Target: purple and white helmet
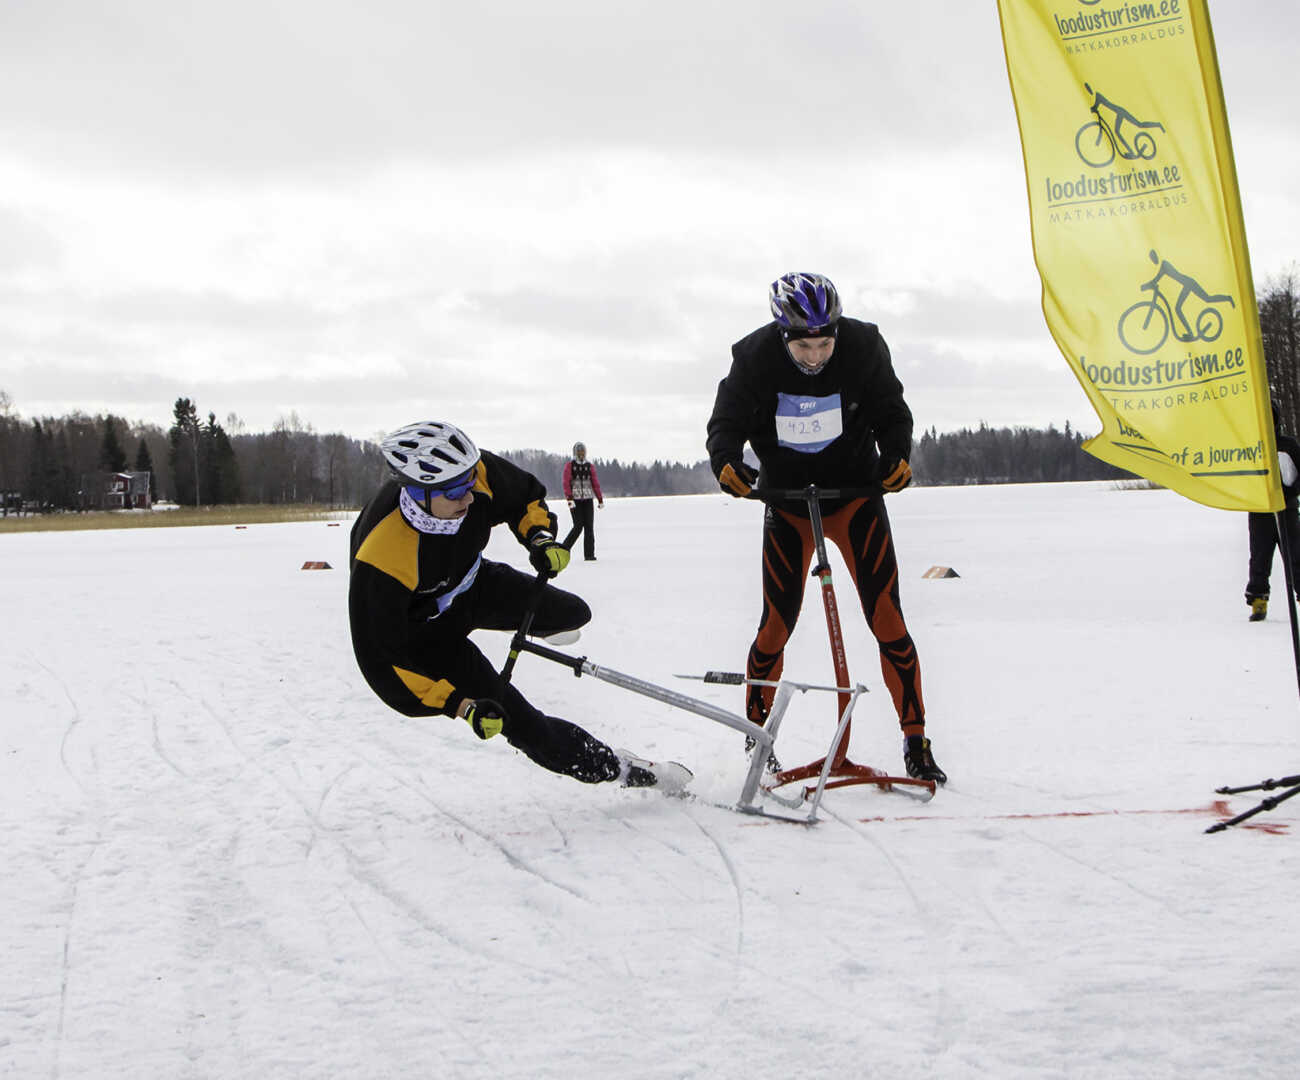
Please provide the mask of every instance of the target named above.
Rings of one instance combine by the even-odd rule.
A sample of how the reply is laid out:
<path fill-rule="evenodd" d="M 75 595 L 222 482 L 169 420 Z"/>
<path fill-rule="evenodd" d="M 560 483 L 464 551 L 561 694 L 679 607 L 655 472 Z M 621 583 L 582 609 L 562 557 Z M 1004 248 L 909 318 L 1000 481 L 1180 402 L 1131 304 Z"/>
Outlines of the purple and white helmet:
<path fill-rule="evenodd" d="M 769 294 L 770 307 L 775 320 L 786 338 L 832 334 L 842 313 L 840 298 L 833 284 L 825 275 L 810 273 L 788 273 L 771 283 Z"/>
<path fill-rule="evenodd" d="M 380 447 L 382 454 L 392 473 L 403 484 L 432 487 L 460 477 L 477 464 L 481 456 L 479 450 L 469 436 L 455 426 L 443 422 L 429 421 L 409 425 L 391 433 L 382 440 Z"/>

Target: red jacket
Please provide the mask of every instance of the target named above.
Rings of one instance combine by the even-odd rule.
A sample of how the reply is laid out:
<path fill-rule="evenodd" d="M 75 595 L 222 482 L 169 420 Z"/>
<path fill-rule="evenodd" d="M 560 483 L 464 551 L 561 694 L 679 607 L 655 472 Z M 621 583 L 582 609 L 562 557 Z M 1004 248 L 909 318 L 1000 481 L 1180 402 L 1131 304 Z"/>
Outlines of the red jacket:
<path fill-rule="evenodd" d="M 567 501 L 589 500 L 594 498 L 603 505 L 603 497 L 594 463 L 587 461 L 578 461 L 572 458 L 564 466 L 562 477 L 563 490 Z"/>

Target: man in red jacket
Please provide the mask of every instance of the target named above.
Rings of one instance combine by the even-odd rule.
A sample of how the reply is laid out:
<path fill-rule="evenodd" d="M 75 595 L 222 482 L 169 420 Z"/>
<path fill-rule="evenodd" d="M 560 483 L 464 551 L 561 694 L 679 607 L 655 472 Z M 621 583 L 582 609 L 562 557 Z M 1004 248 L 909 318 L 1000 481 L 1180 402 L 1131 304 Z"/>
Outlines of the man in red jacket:
<path fill-rule="evenodd" d="M 578 442 L 574 444 L 572 459 L 565 464 L 562 476 L 562 485 L 575 528 L 581 528 L 584 542 L 584 560 L 595 562 L 593 497 L 598 506 L 603 507 L 603 499 L 595 465 L 588 460 L 585 444 Z"/>

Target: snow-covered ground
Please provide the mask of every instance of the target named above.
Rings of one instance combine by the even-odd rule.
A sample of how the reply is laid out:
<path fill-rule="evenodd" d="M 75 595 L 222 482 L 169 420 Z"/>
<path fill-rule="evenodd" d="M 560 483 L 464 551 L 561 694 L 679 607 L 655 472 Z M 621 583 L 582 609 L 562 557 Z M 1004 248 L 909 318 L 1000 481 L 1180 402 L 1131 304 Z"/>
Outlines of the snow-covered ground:
<path fill-rule="evenodd" d="M 694 801 L 581 784 L 542 772 L 499 740 L 480 744 L 459 720 L 408 721 L 373 699 L 352 660 L 345 612 L 347 523 L 0 536 L 0 851 L 0 1075 L 25 1078 L 644 1077 L 1255 1077 L 1288 1075 L 1297 1056 L 1297 799 L 1239 829 L 1210 837 L 1219 786 L 1300 771 L 1300 712 L 1285 609 L 1249 625 L 1244 604 L 1245 519 L 1163 493 L 1092 485 L 910 490 L 891 499 L 907 617 L 921 653 L 933 746 L 952 780 L 930 804 L 861 787 L 829 792 L 813 829 L 732 813 L 745 765 L 738 733 L 525 655 L 515 680 L 540 705 L 646 756 L 679 758 L 696 770 Z M 597 515 L 599 563 L 575 562 L 558 582 L 588 598 L 596 617 L 572 652 L 738 710 L 740 692 L 673 677 L 741 665 L 758 616 L 759 507 L 718 496 L 612 501 Z M 855 717 L 853 758 L 898 770 L 901 740 L 839 555 L 834 563 L 852 673 L 873 688 Z M 829 695 L 798 697 L 777 746 L 788 765 L 820 756 L 833 728 Z M 793 679 L 832 680 L 821 604 L 811 588 L 786 668 Z M 506 636 L 482 634 L 487 653 L 503 660 Z M 922 579 L 930 564 L 954 566 L 958 579 Z M 500 536 L 492 552 L 523 564 L 517 546 Z"/>

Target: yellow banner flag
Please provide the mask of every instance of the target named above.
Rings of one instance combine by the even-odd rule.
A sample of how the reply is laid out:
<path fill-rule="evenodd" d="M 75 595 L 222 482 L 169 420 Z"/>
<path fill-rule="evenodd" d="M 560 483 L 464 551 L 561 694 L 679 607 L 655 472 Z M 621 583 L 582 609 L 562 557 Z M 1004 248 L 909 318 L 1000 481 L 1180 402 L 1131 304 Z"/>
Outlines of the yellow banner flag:
<path fill-rule="evenodd" d="M 1023 146 L 1035 259 L 1043 284 L 1043 308 L 1048 327 L 1096 410 L 1104 429 L 1084 446 L 1091 454 L 1208 505 L 1234 510 L 1273 511 L 1283 506 L 1259 321 L 1217 61 L 1205 0 L 998 0 L 1004 45 Z"/>

